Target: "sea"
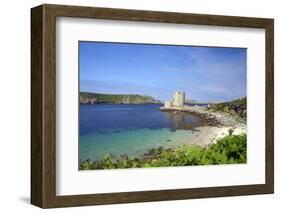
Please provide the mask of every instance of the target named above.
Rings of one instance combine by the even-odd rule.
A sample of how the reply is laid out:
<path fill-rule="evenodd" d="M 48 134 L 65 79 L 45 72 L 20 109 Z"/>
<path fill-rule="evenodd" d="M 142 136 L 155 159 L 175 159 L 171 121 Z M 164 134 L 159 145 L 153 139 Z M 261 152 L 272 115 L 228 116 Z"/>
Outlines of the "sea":
<path fill-rule="evenodd" d="M 118 157 L 125 154 L 131 157 L 140 157 L 150 149 L 159 147 L 170 148 L 175 147 L 179 145 L 188 143 L 188 137 L 192 135 L 193 128 L 201 126 L 201 119 L 186 112 L 160 111 L 159 108 L 163 105 L 157 104 L 80 104 L 79 115 L 79 160 L 83 161 L 88 159 L 93 160 L 101 160 L 105 155 L 110 154 Z"/>

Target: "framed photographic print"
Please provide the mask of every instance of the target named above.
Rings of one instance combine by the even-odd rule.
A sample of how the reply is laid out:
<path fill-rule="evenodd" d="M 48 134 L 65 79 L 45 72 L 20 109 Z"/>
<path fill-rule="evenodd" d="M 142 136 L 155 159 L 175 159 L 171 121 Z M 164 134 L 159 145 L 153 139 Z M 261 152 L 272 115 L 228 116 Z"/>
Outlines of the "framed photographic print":
<path fill-rule="evenodd" d="M 31 9 L 31 96 L 31 124 L 31 204 L 44 208 L 169 200 L 274 193 L 274 41 L 274 19 L 193 14 L 55 5 L 42 5 Z"/>

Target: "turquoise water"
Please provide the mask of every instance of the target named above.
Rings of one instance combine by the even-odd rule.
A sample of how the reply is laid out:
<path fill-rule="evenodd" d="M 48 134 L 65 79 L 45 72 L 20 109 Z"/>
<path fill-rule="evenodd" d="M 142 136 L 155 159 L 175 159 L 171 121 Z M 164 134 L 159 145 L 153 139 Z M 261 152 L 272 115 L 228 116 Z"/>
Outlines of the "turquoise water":
<path fill-rule="evenodd" d="M 79 147 L 79 159 L 84 160 L 88 159 L 95 160 L 101 159 L 105 155 L 110 153 L 116 156 L 126 154 L 132 157 L 140 157 L 151 148 L 156 148 L 160 146 L 167 147 L 174 147 L 179 145 L 188 143 L 188 138 L 192 133 L 191 129 L 194 127 L 200 126 L 200 119 L 183 112 L 176 114 L 172 112 L 164 112 L 157 110 L 161 105 L 117 105 L 101 104 L 99 105 L 80 105 L 80 124 Z"/>
<path fill-rule="evenodd" d="M 93 160 L 102 158 L 105 154 L 110 153 L 119 156 L 126 153 L 130 156 L 139 157 L 149 149 L 156 148 L 160 146 L 167 147 L 174 147 L 178 145 L 183 144 L 188 142 L 188 137 L 192 134 L 190 130 L 182 130 L 172 131 L 165 128 L 156 130 L 145 129 L 125 131 L 116 133 L 108 134 L 96 134 L 79 137 L 83 141 L 83 145 L 80 148 L 80 159 L 86 159 L 88 158 Z"/>

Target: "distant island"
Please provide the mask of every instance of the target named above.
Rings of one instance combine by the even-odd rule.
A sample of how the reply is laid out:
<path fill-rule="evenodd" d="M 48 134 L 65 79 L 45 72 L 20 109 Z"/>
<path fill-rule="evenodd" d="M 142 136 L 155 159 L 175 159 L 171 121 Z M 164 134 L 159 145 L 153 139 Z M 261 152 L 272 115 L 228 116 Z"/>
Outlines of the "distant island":
<path fill-rule="evenodd" d="M 84 92 L 80 92 L 79 101 L 82 104 L 158 104 L 162 102 L 158 100 L 157 100 L 152 97 L 147 95 L 129 94 L 104 94 L 98 93 Z"/>

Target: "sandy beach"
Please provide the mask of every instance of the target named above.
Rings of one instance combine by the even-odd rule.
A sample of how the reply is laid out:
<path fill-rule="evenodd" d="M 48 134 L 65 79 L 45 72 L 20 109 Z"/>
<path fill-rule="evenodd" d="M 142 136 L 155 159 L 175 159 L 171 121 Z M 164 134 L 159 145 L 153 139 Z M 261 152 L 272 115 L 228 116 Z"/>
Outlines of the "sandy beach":
<path fill-rule="evenodd" d="M 202 126 L 204 127 L 200 127 L 194 128 L 194 130 L 192 135 L 189 139 L 189 144 L 196 144 L 196 145 L 204 147 L 209 145 L 210 144 L 216 143 L 217 140 L 226 136 L 229 134 L 229 130 L 232 129 L 233 131 L 232 135 L 239 135 L 247 132 L 247 129 L 246 128 L 241 126 L 241 127 L 232 128 L 230 127 L 222 127 L 206 126 Z"/>
<path fill-rule="evenodd" d="M 192 135 L 189 139 L 189 144 L 195 144 L 204 147 L 214 143 L 220 138 L 225 137 L 223 136 L 229 135 L 229 131 L 232 131 L 232 135 L 238 135 L 243 133 L 247 133 L 247 128 L 246 124 L 240 121 L 234 116 L 221 112 L 213 112 L 208 110 L 206 106 L 189 106 L 185 105 L 180 107 L 171 107 L 167 108 L 163 107 L 160 108 L 161 111 L 173 111 L 176 113 L 183 111 L 184 112 L 188 112 L 195 115 L 200 116 L 205 124 L 201 127 L 197 127 L 192 130 Z"/>

